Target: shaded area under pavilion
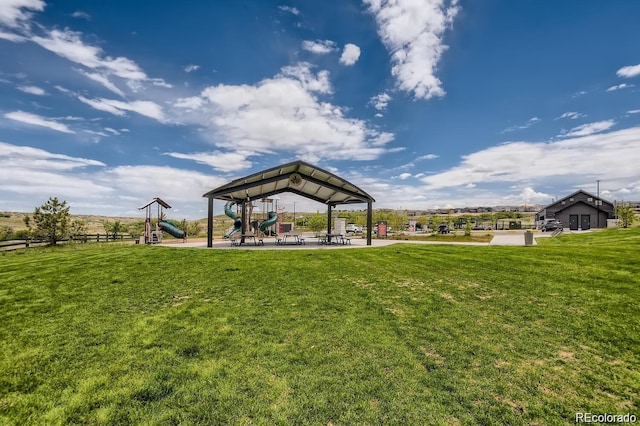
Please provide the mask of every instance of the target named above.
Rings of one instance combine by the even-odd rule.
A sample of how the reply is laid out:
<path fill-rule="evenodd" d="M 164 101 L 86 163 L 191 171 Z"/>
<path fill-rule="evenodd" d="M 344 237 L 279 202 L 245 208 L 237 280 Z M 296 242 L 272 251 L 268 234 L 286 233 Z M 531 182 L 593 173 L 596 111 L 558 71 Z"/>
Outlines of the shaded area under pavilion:
<path fill-rule="evenodd" d="M 295 161 L 255 173 L 236 180 L 207 192 L 202 196 L 208 198 L 207 247 L 213 247 L 213 203 L 214 199 L 237 203 L 241 206 L 242 216 L 242 234 L 246 233 L 247 228 L 246 212 L 248 203 L 282 193 L 289 192 L 318 202 L 327 205 L 327 233 L 331 234 L 331 210 L 338 205 L 361 203 L 367 203 L 367 245 L 371 245 L 372 237 L 372 205 L 375 200 L 366 192 L 344 179 L 330 172 L 303 161 Z"/>

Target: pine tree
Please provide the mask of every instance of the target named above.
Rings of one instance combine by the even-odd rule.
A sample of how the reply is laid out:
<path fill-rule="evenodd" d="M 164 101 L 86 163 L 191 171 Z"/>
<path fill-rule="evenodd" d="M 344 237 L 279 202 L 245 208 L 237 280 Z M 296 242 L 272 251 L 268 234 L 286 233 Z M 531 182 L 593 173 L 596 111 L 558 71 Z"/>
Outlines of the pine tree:
<path fill-rule="evenodd" d="M 42 238 L 50 244 L 55 245 L 66 236 L 69 224 L 70 217 L 69 208 L 65 200 L 61 202 L 55 197 L 51 197 L 46 203 L 39 207 L 36 207 L 33 216 L 33 221 L 35 225 L 34 233 L 37 238 Z M 25 223 L 29 220 L 26 218 Z"/>

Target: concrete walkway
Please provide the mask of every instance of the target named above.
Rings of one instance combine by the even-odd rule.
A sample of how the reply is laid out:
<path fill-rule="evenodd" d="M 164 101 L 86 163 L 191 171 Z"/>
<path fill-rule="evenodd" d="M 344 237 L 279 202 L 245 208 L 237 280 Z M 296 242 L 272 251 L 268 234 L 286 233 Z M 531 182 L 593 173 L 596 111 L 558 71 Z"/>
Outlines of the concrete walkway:
<path fill-rule="evenodd" d="M 489 245 L 510 246 L 525 246 L 525 240 L 524 231 L 497 231 Z M 533 245 L 537 245 L 536 239 L 539 235 L 534 234 Z"/>
<path fill-rule="evenodd" d="M 510 246 L 524 246 L 524 231 L 497 231 L 493 239 L 490 243 L 478 242 L 458 242 L 436 241 L 412 241 L 408 240 L 376 239 L 372 240 L 372 246 L 366 246 L 366 239 L 357 237 L 351 238 L 351 244 L 345 245 L 319 245 L 314 237 L 305 236 L 306 245 L 288 245 L 284 246 L 275 244 L 275 239 L 266 237 L 264 246 L 255 246 L 252 244 L 248 244 L 237 247 L 232 247 L 230 241 L 218 238 L 214 239 L 212 249 L 227 249 L 236 250 L 240 249 L 259 250 L 298 250 L 303 249 L 326 250 L 374 247 L 380 247 L 395 244 L 418 244 L 427 245 L 440 244 L 476 246 L 487 246 L 491 245 Z M 179 248 L 207 248 L 206 240 L 202 239 L 197 239 L 186 243 L 182 243 L 178 241 L 160 244 L 161 246 Z M 533 244 L 536 244 L 535 238 L 541 236 L 534 234 L 534 239 Z"/>

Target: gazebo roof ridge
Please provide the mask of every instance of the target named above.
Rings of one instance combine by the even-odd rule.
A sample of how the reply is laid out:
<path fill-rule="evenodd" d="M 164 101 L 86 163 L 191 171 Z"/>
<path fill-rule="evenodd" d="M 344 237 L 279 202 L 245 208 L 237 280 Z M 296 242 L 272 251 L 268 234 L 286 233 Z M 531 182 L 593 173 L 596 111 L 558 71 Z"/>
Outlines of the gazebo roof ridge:
<path fill-rule="evenodd" d="M 374 202 L 373 197 L 352 183 L 324 169 L 301 160 L 297 160 L 289 163 L 263 170 L 235 180 L 205 193 L 202 197 L 210 197 L 227 201 L 233 201 L 254 200 L 265 196 L 269 196 L 284 192 L 290 192 L 323 203 L 334 205 L 342 204 Z"/>

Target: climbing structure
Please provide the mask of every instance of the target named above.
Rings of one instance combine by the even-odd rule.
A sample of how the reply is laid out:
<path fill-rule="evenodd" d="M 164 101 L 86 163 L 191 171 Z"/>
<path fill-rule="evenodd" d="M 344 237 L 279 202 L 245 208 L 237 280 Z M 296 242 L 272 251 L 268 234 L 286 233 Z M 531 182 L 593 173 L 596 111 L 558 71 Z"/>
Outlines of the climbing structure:
<path fill-rule="evenodd" d="M 145 244 L 154 244 L 162 242 L 162 230 L 177 238 L 181 238 L 186 241 L 186 230 L 182 230 L 172 222 L 163 220 L 163 208 L 169 209 L 172 207 L 160 198 L 156 197 L 149 203 L 144 206 L 139 208 L 139 210 L 145 210 L 145 227 L 144 234 L 141 238 Z M 157 211 L 155 223 L 152 219 L 152 206 L 157 203 Z"/>

